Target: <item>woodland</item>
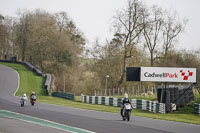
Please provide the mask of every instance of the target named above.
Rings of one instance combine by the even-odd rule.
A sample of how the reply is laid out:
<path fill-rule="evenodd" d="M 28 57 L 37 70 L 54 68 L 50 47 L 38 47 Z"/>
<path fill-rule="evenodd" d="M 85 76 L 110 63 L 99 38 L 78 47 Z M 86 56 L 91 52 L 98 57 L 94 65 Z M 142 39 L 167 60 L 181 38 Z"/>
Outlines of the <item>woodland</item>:
<path fill-rule="evenodd" d="M 105 91 L 105 87 L 113 90 L 111 91 L 117 91 L 117 88 L 122 88 L 126 89 L 136 87 L 142 83 L 134 82 L 126 82 L 126 67 L 140 67 L 144 66 L 159 67 L 182 67 L 197 68 L 197 82 L 200 82 L 200 48 L 198 49 L 189 50 L 182 48 L 178 49 L 180 34 L 184 34 L 188 21 L 186 18 L 181 18 L 176 11 L 170 10 L 165 10 L 155 5 L 150 7 L 140 0 L 128 0 L 125 7 L 117 11 L 111 19 L 112 23 L 111 28 L 113 32 L 113 38 L 110 40 L 105 40 L 103 44 L 98 39 L 92 44 L 92 48 L 86 48 L 87 38 L 82 31 L 79 30 L 71 17 L 66 12 L 50 13 L 47 11 L 39 9 L 33 11 L 29 10 L 25 10 L 18 9 L 16 17 L 6 16 L 0 13 L 0 59 L 7 59 L 14 57 L 21 61 L 28 61 L 45 73 L 49 73 L 53 76 L 52 89 L 55 91 L 71 92 L 77 95 L 82 93 L 92 95 L 99 91 Z M 148 82 L 141 84 L 146 87 L 151 86 L 155 87 L 158 84 Z"/>

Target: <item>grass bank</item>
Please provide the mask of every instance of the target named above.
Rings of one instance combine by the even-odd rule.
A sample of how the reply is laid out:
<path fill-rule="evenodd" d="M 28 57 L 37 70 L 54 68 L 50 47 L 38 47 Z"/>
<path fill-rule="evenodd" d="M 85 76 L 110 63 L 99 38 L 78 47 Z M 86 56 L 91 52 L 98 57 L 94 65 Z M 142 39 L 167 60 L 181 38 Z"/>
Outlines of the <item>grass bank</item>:
<path fill-rule="evenodd" d="M 18 72 L 20 77 L 20 85 L 18 90 L 16 94 L 16 96 L 22 96 L 23 93 L 26 93 L 28 97 L 33 92 L 31 91 L 35 91 L 38 96 L 44 95 L 45 93 L 44 85 L 45 79 L 44 77 L 39 76 L 35 76 L 33 72 L 32 71 L 28 71 L 26 67 L 22 65 L 18 64 L 10 63 L 0 63 L 0 64 L 5 65 L 12 68 Z"/>
<path fill-rule="evenodd" d="M 92 110 L 107 112 L 118 113 L 119 115 L 120 109 L 119 107 L 114 107 L 102 105 L 95 105 L 91 104 L 83 103 L 80 102 L 80 96 L 76 97 L 75 101 L 67 100 L 65 99 L 48 96 L 44 96 L 45 92 L 44 87 L 44 78 L 37 76 L 36 76 L 31 72 L 27 70 L 24 66 L 16 64 L 6 63 L 0 63 L 8 66 L 13 68 L 14 69 L 19 72 L 20 78 L 20 87 L 17 93 L 17 95 L 21 96 L 24 92 L 28 94 L 34 91 L 36 92 L 38 96 L 37 100 L 40 102 L 43 102 L 51 104 L 55 104 L 59 105 L 72 107 L 77 108 Z M 200 116 L 195 114 L 193 114 L 194 106 L 194 102 L 192 102 L 192 103 L 176 112 L 169 114 L 159 114 L 149 113 L 151 112 L 135 109 L 133 110 L 132 115 L 144 117 L 150 117 L 150 118 L 166 120 L 181 122 L 196 124 L 200 125 Z M 199 103 L 200 101 L 200 96 L 198 95 L 197 99 Z M 155 99 L 152 96 L 152 100 Z M 131 97 L 131 98 L 135 98 L 134 97 Z M 135 97 L 136 98 L 138 98 L 139 97 Z"/>

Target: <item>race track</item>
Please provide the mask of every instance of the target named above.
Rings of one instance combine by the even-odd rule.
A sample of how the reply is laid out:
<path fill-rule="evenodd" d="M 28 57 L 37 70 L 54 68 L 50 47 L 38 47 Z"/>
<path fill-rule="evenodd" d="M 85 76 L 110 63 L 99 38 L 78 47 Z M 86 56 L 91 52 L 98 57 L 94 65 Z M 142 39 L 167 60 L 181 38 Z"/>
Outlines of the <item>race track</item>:
<path fill-rule="evenodd" d="M 199 133 L 200 129 L 200 126 L 196 125 L 182 123 L 165 121 L 161 120 L 158 120 L 147 118 L 132 116 L 130 122 L 123 122 L 119 114 L 108 113 L 95 111 L 91 111 L 82 109 L 75 109 L 75 108 L 52 105 L 44 103 L 39 103 L 37 102 L 35 106 L 31 106 L 28 102 L 24 107 L 20 107 L 19 98 L 13 95 L 18 87 L 18 75 L 16 71 L 6 66 L 0 65 L 0 110 L 6 110 L 34 117 L 54 122 L 87 130 L 100 133 L 124 133 L 122 132 L 129 133 L 167 133 L 171 132 L 182 133 Z M 36 132 L 44 132 L 42 129 L 46 130 L 43 128 L 39 131 Z M 0 123 L 4 119 L 0 117 Z M 3 130 L 1 125 L 0 127 L 0 132 Z M 14 119 L 12 123 L 16 122 Z M 22 122 L 17 124 L 23 124 Z M 59 132 L 61 131 L 55 130 Z"/>

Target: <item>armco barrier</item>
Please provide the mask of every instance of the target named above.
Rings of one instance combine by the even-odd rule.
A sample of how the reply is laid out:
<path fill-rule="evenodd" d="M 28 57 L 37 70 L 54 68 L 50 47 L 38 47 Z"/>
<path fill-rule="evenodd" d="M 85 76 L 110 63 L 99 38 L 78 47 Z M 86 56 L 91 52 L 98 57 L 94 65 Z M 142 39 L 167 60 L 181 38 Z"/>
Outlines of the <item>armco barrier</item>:
<path fill-rule="evenodd" d="M 165 104 L 163 103 L 159 103 L 151 101 L 146 100 L 142 100 L 132 99 L 130 100 L 133 107 L 133 108 L 138 109 L 146 110 L 150 112 L 156 113 L 160 113 L 164 114 L 166 113 Z M 86 103 L 99 104 L 112 106 L 116 106 L 121 107 L 122 99 L 120 98 L 112 98 L 101 96 L 86 96 L 82 94 L 81 95 L 81 101 Z M 95 101 L 96 102 L 91 102 L 91 101 Z"/>
<path fill-rule="evenodd" d="M 64 92 L 66 93 L 63 92 L 54 92 L 53 91 L 52 96 L 57 97 L 63 98 L 71 100 L 74 100 L 75 96 L 73 95 L 75 94 L 69 93 Z M 87 100 L 88 103 L 92 101 L 88 100 L 91 98 L 87 97 L 84 99 Z M 86 102 L 85 100 L 84 102 Z"/>
<path fill-rule="evenodd" d="M 200 104 L 196 103 L 194 105 L 194 113 L 199 114 L 200 116 Z"/>
<path fill-rule="evenodd" d="M 43 75 L 41 71 L 34 66 L 28 62 L 24 61 L 19 61 L 5 60 L 0 60 L 0 62 L 13 63 L 24 65 L 26 68 L 27 66 L 27 69 L 31 70 L 33 72 L 38 76 L 42 76 Z"/>

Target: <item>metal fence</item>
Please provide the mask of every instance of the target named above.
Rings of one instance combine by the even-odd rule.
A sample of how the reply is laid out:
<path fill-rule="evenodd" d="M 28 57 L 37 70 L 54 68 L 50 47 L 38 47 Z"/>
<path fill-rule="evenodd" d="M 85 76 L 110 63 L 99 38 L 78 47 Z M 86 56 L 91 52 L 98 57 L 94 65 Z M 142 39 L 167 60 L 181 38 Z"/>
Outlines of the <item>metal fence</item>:
<path fill-rule="evenodd" d="M 157 94 L 157 90 L 156 86 L 149 86 L 151 85 L 145 86 L 139 86 L 138 84 L 138 86 L 123 88 L 125 87 L 119 88 L 110 88 L 112 89 L 108 88 L 108 89 L 95 90 L 94 93 L 95 96 L 120 96 L 124 95 L 125 92 L 131 95 L 137 96 L 141 96 L 145 95 L 145 96 L 149 95 L 150 96 L 155 95 Z"/>

